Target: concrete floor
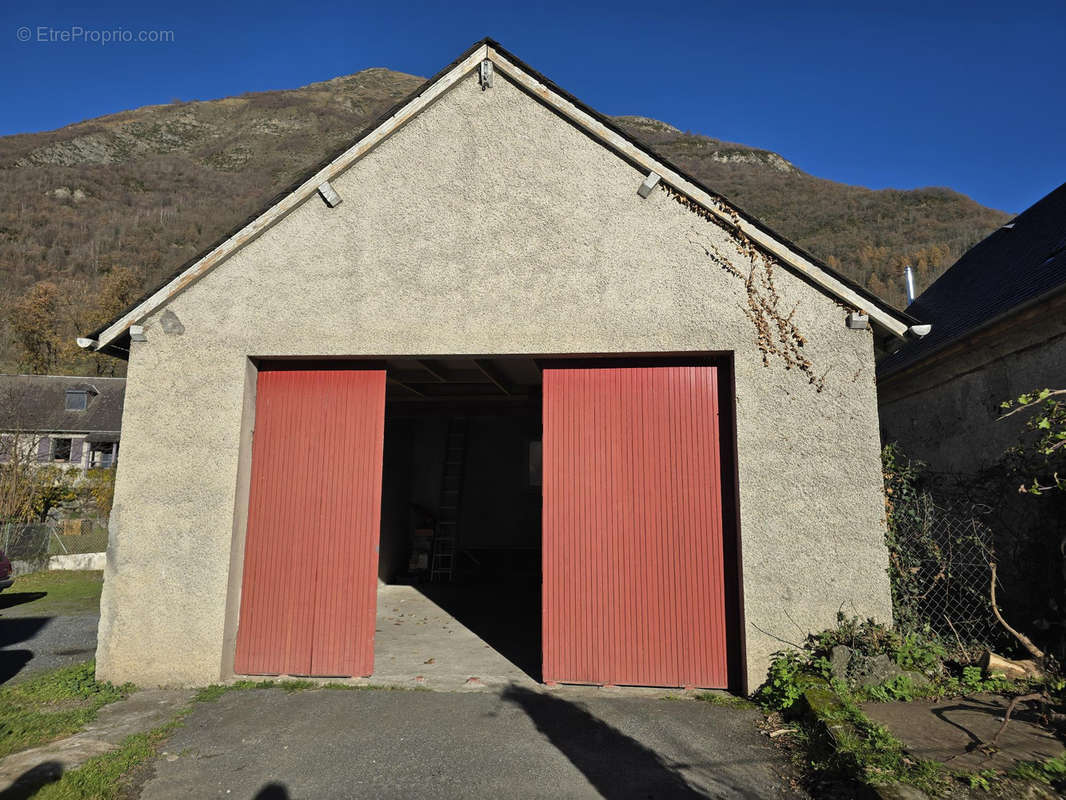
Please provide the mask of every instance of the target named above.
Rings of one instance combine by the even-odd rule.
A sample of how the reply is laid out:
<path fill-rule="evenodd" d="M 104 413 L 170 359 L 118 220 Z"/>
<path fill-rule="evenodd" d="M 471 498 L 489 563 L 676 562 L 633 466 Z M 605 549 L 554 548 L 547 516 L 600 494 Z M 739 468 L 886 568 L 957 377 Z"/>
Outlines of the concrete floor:
<path fill-rule="evenodd" d="M 469 586 L 437 585 L 423 586 L 379 585 L 378 594 L 374 673 L 367 682 L 379 685 L 410 687 L 422 686 L 439 690 L 476 689 L 511 685 L 535 686 L 539 677 L 539 613 L 531 602 L 540 603 L 535 593 L 495 585 Z"/>

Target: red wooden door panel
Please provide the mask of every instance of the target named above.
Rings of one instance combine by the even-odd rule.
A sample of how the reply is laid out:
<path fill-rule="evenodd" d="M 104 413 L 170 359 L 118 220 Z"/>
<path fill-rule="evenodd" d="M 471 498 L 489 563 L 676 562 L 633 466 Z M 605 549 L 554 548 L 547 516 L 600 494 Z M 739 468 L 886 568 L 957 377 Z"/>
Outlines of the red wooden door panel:
<path fill-rule="evenodd" d="M 661 367 L 652 368 L 554 369 L 544 370 L 543 656 L 543 676 L 546 681 L 607 684 L 718 687 L 727 686 L 726 617 L 716 368 L 710 367 Z"/>
<path fill-rule="evenodd" d="M 335 676 L 368 675 L 372 673 L 375 618 L 385 392 L 385 371 L 352 370 L 263 370 L 258 375 L 250 493 L 241 600 L 234 669 L 237 674 L 281 674 Z"/>

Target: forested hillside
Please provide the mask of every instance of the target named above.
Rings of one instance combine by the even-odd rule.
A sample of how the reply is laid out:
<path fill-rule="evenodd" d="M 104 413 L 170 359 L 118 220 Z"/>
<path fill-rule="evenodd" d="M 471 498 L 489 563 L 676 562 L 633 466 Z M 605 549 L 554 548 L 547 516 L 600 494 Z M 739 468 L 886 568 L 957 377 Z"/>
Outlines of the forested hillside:
<path fill-rule="evenodd" d="M 355 134 L 420 84 L 422 78 L 382 69 L 374 69 L 297 89 L 260 93 L 204 102 L 175 102 L 97 118 L 51 132 L 0 137 L 0 371 L 122 374 L 123 362 L 78 352 L 72 337 L 105 321 L 268 201 L 307 169 L 350 142 Z M 659 121 L 623 116 L 618 123 L 702 181 L 850 277 L 897 305 L 902 303 L 901 265 L 917 265 L 919 287 L 929 284 L 966 249 L 1008 218 L 948 189 L 873 191 L 811 177 L 774 153 L 681 132 Z"/>

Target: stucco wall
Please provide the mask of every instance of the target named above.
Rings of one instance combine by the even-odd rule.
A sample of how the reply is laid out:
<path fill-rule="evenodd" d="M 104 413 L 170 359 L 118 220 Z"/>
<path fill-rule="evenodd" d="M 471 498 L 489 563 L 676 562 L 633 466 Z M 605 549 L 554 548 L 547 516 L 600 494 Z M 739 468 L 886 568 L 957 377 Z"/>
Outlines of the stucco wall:
<path fill-rule="evenodd" d="M 971 475 L 996 464 L 1023 433 L 1026 416 L 1018 415 L 1000 421 L 1000 403 L 1036 389 L 1060 387 L 1066 375 L 1066 294 L 1004 322 L 924 367 L 886 380 L 880 388 L 881 420 L 885 441 L 897 441 L 908 455 L 925 461 L 937 472 Z"/>
<path fill-rule="evenodd" d="M 640 174 L 497 75 L 494 88 L 482 92 L 473 74 L 333 183 L 344 203 L 331 210 L 315 197 L 168 304 L 186 328 L 183 335 L 166 335 L 154 315 L 145 321 L 148 342 L 132 344 L 118 477 L 102 609 L 97 671 L 102 677 L 141 684 L 211 683 L 225 671 L 223 645 L 234 521 L 248 356 L 735 351 L 740 505 L 749 683 L 753 689 L 764 679 L 769 654 L 782 644 L 833 623 L 837 610 L 890 620 L 871 332 L 846 329 L 843 307 L 780 269 L 778 289 L 808 342 L 805 350 L 819 372 L 827 371 L 825 391 L 817 394 L 800 371 L 761 363 L 742 283 L 709 261 L 701 243 L 712 240 L 728 252 L 728 236 L 659 191 L 639 199 Z"/>

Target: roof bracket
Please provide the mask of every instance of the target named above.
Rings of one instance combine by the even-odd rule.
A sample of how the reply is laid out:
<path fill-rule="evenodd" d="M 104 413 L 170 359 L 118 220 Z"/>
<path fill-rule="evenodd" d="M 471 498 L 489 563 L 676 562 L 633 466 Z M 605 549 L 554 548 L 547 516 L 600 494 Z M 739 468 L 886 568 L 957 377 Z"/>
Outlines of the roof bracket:
<path fill-rule="evenodd" d="M 486 59 L 480 62 L 479 73 L 479 80 L 482 90 L 492 87 L 493 83 L 494 66 L 492 60 Z"/>
<path fill-rule="evenodd" d="M 862 312 L 850 312 L 846 318 L 846 324 L 849 329 L 864 330 L 869 327 L 869 316 Z"/>
<path fill-rule="evenodd" d="M 329 208 L 336 208 L 343 200 L 335 190 L 330 182 L 326 181 L 319 185 L 317 191 Z"/>
<path fill-rule="evenodd" d="M 655 171 L 649 173 L 640 186 L 637 191 L 639 196 L 646 199 L 662 178 Z"/>

